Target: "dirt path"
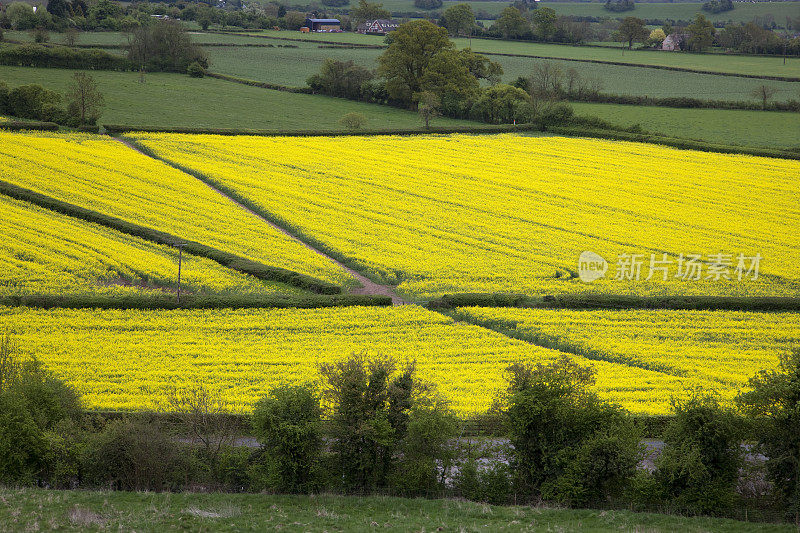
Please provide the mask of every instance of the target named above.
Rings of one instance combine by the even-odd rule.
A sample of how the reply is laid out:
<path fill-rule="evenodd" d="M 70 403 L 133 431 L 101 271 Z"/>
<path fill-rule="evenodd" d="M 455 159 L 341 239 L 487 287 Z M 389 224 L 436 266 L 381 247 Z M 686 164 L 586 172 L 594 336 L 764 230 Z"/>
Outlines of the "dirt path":
<path fill-rule="evenodd" d="M 279 232 L 313 252 L 333 262 L 355 279 L 361 286 L 351 288 L 348 293 L 362 295 L 378 295 L 390 297 L 393 305 L 401 305 L 409 303 L 398 295 L 391 286 L 377 283 L 373 281 L 308 243 L 302 240 L 297 236 L 250 209 L 207 182 L 197 179 L 212 190 L 228 199 L 239 207 L 262 221 Z M 125 138 L 113 137 L 129 148 L 145 156 L 156 159 L 184 173 L 184 171 L 169 161 L 152 155 L 141 150 L 136 144 Z"/>

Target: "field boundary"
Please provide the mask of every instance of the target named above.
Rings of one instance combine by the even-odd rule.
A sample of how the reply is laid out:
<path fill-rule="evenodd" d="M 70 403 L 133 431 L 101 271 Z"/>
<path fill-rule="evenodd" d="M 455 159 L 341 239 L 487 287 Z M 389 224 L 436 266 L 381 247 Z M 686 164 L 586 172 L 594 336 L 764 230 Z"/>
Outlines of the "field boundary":
<path fill-rule="evenodd" d="M 187 244 L 184 251 L 190 254 L 205 257 L 227 267 L 263 280 L 277 281 L 320 294 L 339 294 L 343 291 L 340 286 L 303 274 L 279 267 L 264 264 L 196 242 L 178 237 L 162 231 L 132 223 L 119 218 L 104 214 L 79 206 L 0 180 L 0 194 L 28 202 L 43 208 L 76 218 L 101 225 L 120 232 L 160 244 L 171 246 L 178 242 Z"/>
<path fill-rule="evenodd" d="M 395 292 L 394 288 L 378 280 L 371 279 L 354 268 L 354 262 L 331 249 L 316 239 L 307 235 L 286 221 L 259 206 L 245 196 L 206 174 L 179 164 L 167 158 L 157 155 L 154 151 L 133 139 L 123 136 L 119 140 L 129 147 L 147 156 L 164 163 L 199 180 L 221 195 L 236 203 L 239 207 L 247 211 L 278 231 L 315 253 L 333 262 L 352 276 L 361 284 L 360 288 L 351 289 L 352 294 L 376 295 L 390 298 L 393 305 L 400 305 L 409 303 Z"/>

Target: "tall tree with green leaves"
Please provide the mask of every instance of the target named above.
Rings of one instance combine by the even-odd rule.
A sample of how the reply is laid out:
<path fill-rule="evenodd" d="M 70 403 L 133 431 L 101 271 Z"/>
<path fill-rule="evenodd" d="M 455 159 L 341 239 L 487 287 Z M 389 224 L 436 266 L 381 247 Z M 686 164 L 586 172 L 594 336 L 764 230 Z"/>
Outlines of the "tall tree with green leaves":
<path fill-rule="evenodd" d="M 350 11 L 350 17 L 354 26 L 369 20 L 387 19 L 391 19 L 391 13 L 383 7 L 383 4 L 379 3 L 372 3 L 365 0 L 359 0 L 358 6 Z"/>
<path fill-rule="evenodd" d="M 636 17 L 625 17 L 621 22 L 617 30 L 617 39 L 622 42 L 627 42 L 630 50 L 634 41 L 642 42 L 648 38 L 650 33 L 647 28 L 644 20 Z"/>
<path fill-rule="evenodd" d="M 697 13 L 694 21 L 685 29 L 689 35 L 688 43 L 691 50 L 701 51 L 710 46 L 713 42 L 716 31 L 712 23 L 702 13 Z"/>
<path fill-rule="evenodd" d="M 492 27 L 501 33 L 502 36 L 507 39 L 520 37 L 531 29 L 528 21 L 524 18 L 519 10 L 513 7 L 507 7 L 502 11 L 501 15 Z"/>
<path fill-rule="evenodd" d="M 470 5 L 464 3 L 449 7 L 445 10 L 444 15 L 446 22 L 446 26 L 451 35 L 455 36 L 462 35 L 471 35 L 475 24 L 475 15 Z"/>

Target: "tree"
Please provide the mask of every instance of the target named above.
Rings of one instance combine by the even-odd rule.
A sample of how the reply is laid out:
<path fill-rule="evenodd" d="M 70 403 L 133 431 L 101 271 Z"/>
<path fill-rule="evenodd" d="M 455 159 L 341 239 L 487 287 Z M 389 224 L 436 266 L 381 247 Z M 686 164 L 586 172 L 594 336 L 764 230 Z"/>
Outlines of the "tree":
<path fill-rule="evenodd" d="M 636 17 L 625 17 L 620 24 L 617 30 L 618 39 L 622 42 L 627 42 L 630 50 L 634 41 L 643 41 L 649 37 L 649 31 L 648 31 L 644 20 Z"/>
<path fill-rule="evenodd" d="M 654 46 L 661 46 L 666 36 L 664 32 L 660 27 L 651 31 L 647 41 Z"/>
<path fill-rule="evenodd" d="M 93 77 L 83 72 L 76 72 L 73 76 L 72 82 L 67 93 L 68 103 L 68 108 L 75 113 L 70 113 L 78 117 L 81 125 L 88 124 L 95 124 L 101 115 L 101 111 L 104 105 L 104 99 Z"/>
<path fill-rule="evenodd" d="M 49 0 L 47 4 L 47 11 L 54 16 L 57 17 L 67 18 L 71 15 L 70 10 L 70 4 L 65 0 Z"/>
<path fill-rule="evenodd" d="M 391 19 L 391 13 L 383 7 L 383 4 L 379 3 L 371 3 L 366 0 L 359 0 L 358 6 L 350 11 L 350 15 L 353 25 L 356 26 L 360 23 L 371 20 L 386 19 Z"/>
<path fill-rule="evenodd" d="M 461 3 L 450 7 L 445 10 L 444 15 L 446 22 L 446 26 L 451 35 L 456 36 L 466 34 L 471 35 L 475 24 L 475 16 L 470 5 Z"/>
<path fill-rule="evenodd" d="M 441 8 L 443 4 L 443 0 L 414 0 L 414 6 L 421 9 L 429 10 Z"/>
<path fill-rule="evenodd" d="M 425 129 L 429 129 L 431 119 L 439 115 L 439 110 L 441 103 L 437 95 L 429 91 L 425 91 L 420 93 L 418 101 L 418 112 L 425 125 Z"/>
<path fill-rule="evenodd" d="M 421 81 L 420 90 L 433 93 L 439 98 L 444 111 L 452 115 L 460 115 L 463 111 L 462 106 L 465 101 L 477 95 L 479 88 L 479 83 L 476 77 L 470 72 L 466 54 L 462 51 L 450 50 L 443 50 L 435 55 L 430 61 Z"/>
<path fill-rule="evenodd" d="M 530 23 L 524 18 L 519 10 L 513 7 L 507 7 L 502 11 L 500 16 L 492 27 L 499 32 L 505 39 L 516 38 L 520 37 L 530 30 Z"/>
<path fill-rule="evenodd" d="M 604 7 L 606 10 L 614 12 L 620 12 L 632 10 L 635 8 L 635 4 L 633 0 L 606 0 Z"/>
<path fill-rule="evenodd" d="M 353 99 L 359 99 L 362 94 L 362 87 L 373 79 L 374 73 L 366 68 L 355 64 L 352 60 L 342 61 L 327 58 L 323 63 L 320 72 L 308 78 L 307 83 L 314 91 L 332 96 Z"/>
<path fill-rule="evenodd" d="M 17 30 L 25 30 L 34 28 L 37 22 L 35 14 L 30 4 L 23 2 L 13 2 L 5 8 L 5 16 L 7 17 L 12 29 Z"/>
<path fill-rule="evenodd" d="M 535 28 L 535 32 L 538 37 L 543 40 L 549 40 L 553 38 L 556 30 L 556 22 L 558 18 L 556 12 L 551 8 L 547 7 L 543 7 L 535 10 L 531 20 Z"/>
<path fill-rule="evenodd" d="M 762 84 L 751 91 L 751 96 L 762 101 L 762 109 L 766 109 L 768 102 L 778 91 L 775 87 Z"/>
<path fill-rule="evenodd" d="M 70 47 L 75 47 L 78 41 L 79 37 L 79 32 L 75 27 L 70 27 L 65 31 L 64 38 L 64 45 Z"/>
<path fill-rule="evenodd" d="M 531 75 L 529 79 L 529 91 L 533 97 L 544 98 L 559 97 L 563 91 L 564 75 L 562 68 L 558 63 L 548 61 L 544 61 L 535 64 Z"/>
<path fill-rule="evenodd" d="M 353 131 L 361 129 L 366 125 L 367 121 L 366 116 L 361 113 L 355 112 L 351 112 L 342 116 L 339 121 L 339 124 L 349 130 Z"/>
<path fill-rule="evenodd" d="M 446 29 L 438 27 L 429 21 L 425 20 L 415 20 L 400 25 L 395 31 L 390 34 L 390 43 L 387 49 L 379 58 L 379 64 L 378 73 L 387 79 L 386 90 L 390 97 L 410 104 L 415 93 L 420 92 L 423 77 L 432 58 L 438 53 L 444 50 L 451 50 L 455 47 L 450 40 Z"/>
<path fill-rule="evenodd" d="M 775 486 L 785 508 L 793 517 L 796 523 L 800 524 L 800 349 L 795 349 L 792 353 L 781 355 L 778 370 L 763 370 L 749 381 L 749 392 L 742 393 L 736 398 L 743 411 L 756 423 L 755 434 L 758 445 L 758 451 L 766 456 L 767 477 Z"/>
<path fill-rule="evenodd" d="M 531 114 L 529 95 L 521 89 L 506 84 L 498 84 L 483 91 L 471 109 L 471 116 L 475 119 L 494 124 L 518 122 L 527 122 Z"/>
<path fill-rule="evenodd" d="M 204 52 L 191 39 L 184 26 L 177 22 L 170 20 L 160 20 L 155 23 L 142 26 L 134 31 L 128 50 L 128 59 L 134 64 L 148 67 L 148 70 L 179 72 L 184 73 L 192 62 L 196 61 L 204 68 L 208 68 L 208 61 Z"/>
<path fill-rule="evenodd" d="M 688 43 L 691 50 L 701 51 L 712 44 L 716 31 L 712 23 L 702 13 L 697 13 L 694 21 L 685 29 L 689 35 Z"/>

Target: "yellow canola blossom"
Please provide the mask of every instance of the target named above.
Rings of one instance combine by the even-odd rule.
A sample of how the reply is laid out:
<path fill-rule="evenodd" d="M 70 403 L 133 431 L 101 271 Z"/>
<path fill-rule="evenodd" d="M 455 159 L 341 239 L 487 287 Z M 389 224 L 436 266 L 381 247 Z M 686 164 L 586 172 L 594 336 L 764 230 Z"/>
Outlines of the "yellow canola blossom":
<path fill-rule="evenodd" d="M 103 293 L 114 293 L 173 287 L 176 281 L 177 267 L 177 251 L 100 226 L 43 209 L 24 202 L 0 195 L 0 295 Z M 184 254 L 182 265 L 182 284 L 188 292 L 296 293 L 300 290 L 282 284 L 265 282 L 226 268 L 208 259 Z"/>
<path fill-rule="evenodd" d="M 797 185 L 800 161 L 679 150 L 656 145 L 588 139 L 505 135 L 380 136 L 360 137 L 242 137 L 141 133 L 132 136 L 158 155 L 220 181 L 295 228 L 351 260 L 372 275 L 397 284 L 406 294 L 423 298 L 458 292 L 521 292 L 532 294 L 603 292 L 618 294 L 800 295 L 800 276 L 795 255 L 800 243 L 800 189 Z M 677 264 L 664 282 L 660 272 L 647 282 L 650 253 L 660 260 L 665 252 L 675 264 L 681 254 L 701 254 L 706 262 L 714 254 L 762 256 L 759 280 L 704 279 L 697 281 L 676 279 Z M 621 254 L 641 254 L 645 260 L 639 281 L 604 279 L 588 285 L 575 278 L 579 255 L 584 251 L 597 252 L 614 267 Z"/>
<path fill-rule="evenodd" d="M 459 313 L 475 323 L 513 329 L 532 342 L 611 361 L 626 361 L 628 365 L 657 369 L 667 374 L 705 380 L 714 389 L 727 396 L 731 396 L 747 383 L 748 379 L 761 370 L 775 367 L 781 354 L 800 347 L 800 314 L 788 312 L 767 313 L 731 311 L 659 310 L 570 310 L 491 308 L 459 308 Z"/>
<path fill-rule="evenodd" d="M 38 356 L 46 366 L 76 386 L 83 394 L 89 407 L 101 409 L 140 410 L 157 408 L 165 403 L 164 393 L 172 386 L 189 386 L 200 383 L 218 392 L 231 403 L 250 406 L 273 385 L 316 380 L 318 363 L 342 359 L 355 352 L 393 356 L 399 360 L 416 359 L 421 378 L 435 384 L 463 417 L 484 412 L 503 385 L 503 371 L 514 361 L 547 362 L 558 356 L 559 352 L 525 343 L 477 326 L 454 322 L 451 318 L 411 305 L 385 308 L 363 307 L 312 309 L 185 310 L 171 311 L 0 308 L 0 332 L 8 328 L 23 353 Z M 597 369 L 597 391 L 603 396 L 639 414 L 660 414 L 669 411 L 669 397 L 703 381 L 698 379 L 680 378 L 663 373 L 575 356 L 574 360 Z"/>
<path fill-rule="evenodd" d="M 0 179 L 76 205 L 201 243 L 263 263 L 288 269 L 339 284 L 351 283 L 351 277 L 335 264 L 292 240 L 195 178 L 154 159 L 138 153 L 119 142 L 106 137 L 78 134 L 12 133 L 0 131 Z"/>

